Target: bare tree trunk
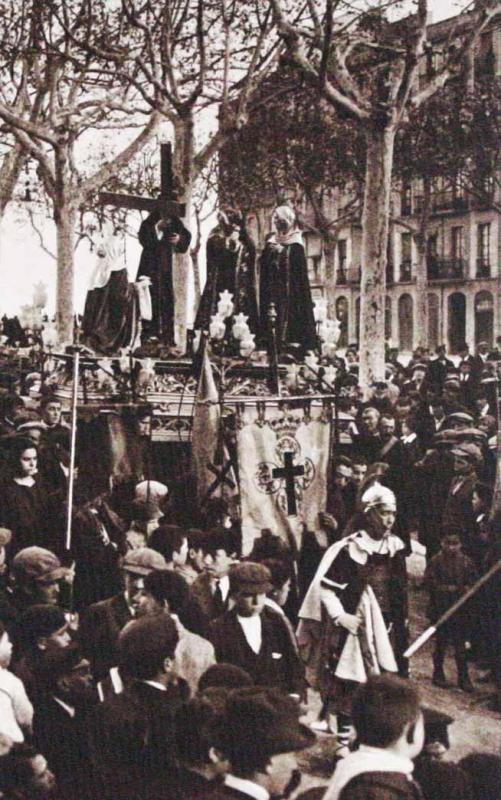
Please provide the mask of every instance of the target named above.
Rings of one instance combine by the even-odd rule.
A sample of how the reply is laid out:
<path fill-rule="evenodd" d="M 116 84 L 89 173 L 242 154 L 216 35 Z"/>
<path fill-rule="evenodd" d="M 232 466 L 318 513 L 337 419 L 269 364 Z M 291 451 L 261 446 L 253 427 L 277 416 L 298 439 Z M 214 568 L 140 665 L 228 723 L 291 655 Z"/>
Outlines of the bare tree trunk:
<path fill-rule="evenodd" d="M 183 185 L 184 197 L 186 208 L 184 223 L 188 229 L 191 229 L 192 215 L 192 201 L 194 177 L 194 160 L 195 156 L 194 123 L 193 118 L 191 114 L 181 118 L 174 123 L 175 142 L 174 155 L 174 168 L 177 176 Z M 174 324 L 175 340 L 180 349 L 185 349 L 188 308 L 188 283 L 189 270 L 192 265 L 190 253 L 176 255 L 173 260 L 173 287 L 175 302 Z"/>
<path fill-rule="evenodd" d="M 19 143 L 16 143 L 3 159 L 0 169 L 0 222 L 3 217 L 6 208 L 11 199 L 22 169 L 24 165 L 26 158 L 23 148 Z"/>
<path fill-rule="evenodd" d="M 200 268 L 199 259 L 201 248 L 202 239 L 200 213 L 194 210 L 193 221 L 196 228 L 196 234 L 192 240 L 192 246 L 190 249 L 191 262 L 193 270 L 194 280 L 195 307 L 198 308 L 201 297 L 201 291 Z"/>
<path fill-rule="evenodd" d="M 379 130 L 375 126 L 365 131 L 367 145 L 364 202 L 362 217 L 362 272 L 361 276 L 360 367 L 359 381 L 365 391 L 376 380 L 384 380 L 385 370 L 385 350 L 384 321 L 386 281 L 387 247 L 389 223 L 392 167 L 395 133 L 393 125 Z"/>
<path fill-rule="evenodd" d="M 333 319 L 336 317 L 335 310 L 335 296 L 336 282 L 335 265 L 336 239 L 327 232 L 323 237 L 323 250 L 325 270 L 325 277 L 326 295 L 329 318 Z"/>
<path fill-rule="evenodd" d="M 74 287 L 74 241 L 76 218 L 76 209 L 68 203 L 62 203 L 57 209 L 55 218 L 57 229 L 57 269 L 56 318 L 59 343 L 70 343 L 73 339 Z"/>
<path fill-rule="evenodd" d="M 429 335 L 428 322 L 428 299 L 427 295 L 428 285 L 427 262 L 427 249 L 428 229 L 430 213 L 431 197 L 431 188 L 429 178 L 423 179 L 423 205 L 420 218 L 419 226 L 419 230 L 414 236 L 417 253 L 416 278 L 416 315 L 417 345 L 421 347 L 427 348 Z"/>

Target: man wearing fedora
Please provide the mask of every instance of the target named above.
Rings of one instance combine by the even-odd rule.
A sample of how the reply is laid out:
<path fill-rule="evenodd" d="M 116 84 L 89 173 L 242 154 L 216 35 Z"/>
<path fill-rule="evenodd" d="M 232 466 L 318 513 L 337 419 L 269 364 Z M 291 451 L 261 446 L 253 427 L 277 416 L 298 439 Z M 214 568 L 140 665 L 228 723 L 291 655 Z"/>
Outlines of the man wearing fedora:
<path fill-rule="evenodd" d="M 268 800 L 272 797 L 288 797 L 300 782 L 296 753 L 311 746 L 315 741 L 315 736 L 311 730 L 298 721 L 299 706 L 290 698 L 273 689 L 251 687 L 234 690 L 229 696 L 219 722 L 215 727 L 214 742 L 216 748 L 229 763 L 229 770 L 224 779 L 224 796 L 230 800 Z M 215 793 L 204 794 L 204 800 L 215 800 L 220 790 L 215 788 Z"/>
<path fill-rule="evenodd" d="M 215 648 L 217 661 L 234 664 L 249 673 L 257 685 L 273 687 L 290 694 L 301 696 L 304 692 L 304 669 L 297 653 L 282 615 L 274 611 L 266 605 L 266 594 L 272 590 L 271 573 L 262 563 L 243 562 L 232 567 L 229 574 L 230 582 L 230 594 L 234 604 L 233 608 L 211 623 L 209 637 Z"/>

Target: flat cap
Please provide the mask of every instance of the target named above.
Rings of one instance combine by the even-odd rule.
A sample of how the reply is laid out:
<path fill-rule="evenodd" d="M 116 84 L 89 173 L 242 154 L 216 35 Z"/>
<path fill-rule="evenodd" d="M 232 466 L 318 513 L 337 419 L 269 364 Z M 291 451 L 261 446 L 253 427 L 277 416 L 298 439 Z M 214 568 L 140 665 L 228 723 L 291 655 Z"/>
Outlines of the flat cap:
<path fill-rule="evenodd" d="M 259 563 L 250 561 L 237 564 L 231 567 L 229 574 L 230 588 L 231 592 L 243 592 L 251 594 L 268 593 L 272 588 L 271 574 L 267 567 Z"/>
<path fill-rule="evenodd" d="M 480 448 L 476 445 L 470 442 L 464 442 L 457 444 L 452 448 L 451 453 L 467 460 L 473 463 L 481 464 L 482 458 L 482 454 Z"/>
<path fill-rule="evenodd" d="M 167 565 L 163 556 L 155 550 L 146 547 L 142 547 L 134 550 L 130 550 L 125 556 L 122 565 L 123 570 L 129 573 L 144 576 L 149 574 L 153 571 L 166 569 Z"/>
<path fill-rule="evenodd" d="M 51 583 L 65 577 L 70 574 L 70 570 L 62 566 L 58 557 L 50 551 L 37 546 L 32 546 L 19 551 L 13 559 L 11 567 L 11 573 L 14 580 L 19 583 L 31 580 L 38 582 Z"/>
<path fill-rule="evenodd" d="M 165 498 L 168 494 L 168 487 L 164 484 L 160 482 L 152 480 L 150 481 L 146 480 L 137 484 L 135 488 L 135 500 L 150 500 L 157 503 Z"/>
<path fill-rule="evenodd" d="M 466 423 L 473 426 L 474 420 L 473 416 L 466 412 L 458 411 L 447 415 L 445 422 L 446 424 L 452 422 L 461 422 Z"/>

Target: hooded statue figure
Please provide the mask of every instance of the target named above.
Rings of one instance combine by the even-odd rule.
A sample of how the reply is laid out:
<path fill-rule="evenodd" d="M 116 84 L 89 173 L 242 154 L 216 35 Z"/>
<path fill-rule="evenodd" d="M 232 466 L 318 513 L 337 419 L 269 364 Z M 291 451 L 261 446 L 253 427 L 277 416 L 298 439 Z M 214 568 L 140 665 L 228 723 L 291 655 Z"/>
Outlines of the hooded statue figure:
<path fill-rule="evenodd" d="M 278 350 L 283 351 L 288 344 L 298 343 L 306 350 L 315 349 L 317 341 L 312 299 L 309 283 L 307 265 L 302 235 L 297 225 L 296 215 L 293 209 L 285 205 L 279 207 L 274 211 L 273 220 L 274 231 L 268 238 L 260 259 L 260 301 L 259 306 L 261 342 L 266 343 L 269 337 L 268 311 L 271 303 L 275 304 L 278 316 L 276 329 Z"/>

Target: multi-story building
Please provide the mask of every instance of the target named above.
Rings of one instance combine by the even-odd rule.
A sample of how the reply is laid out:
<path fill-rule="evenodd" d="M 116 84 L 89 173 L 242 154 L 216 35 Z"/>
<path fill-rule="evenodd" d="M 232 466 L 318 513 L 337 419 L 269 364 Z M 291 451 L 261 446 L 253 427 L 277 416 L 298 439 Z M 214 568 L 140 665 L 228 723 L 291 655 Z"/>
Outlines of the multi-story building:
<path fill-rule="evenodd" d="M 443 341 L 453 353 L 464 340 L 472 345 L 484 340 L 491 344 L 501 329 L 501 297 L 500 293 L 501 265 L 501 188 L 499 176 L 489 176 L 489 184 L 481 197 L 468 193 L 459 180 L 453 185 L 437 178 L 432 187 L 431 205 L 432 211 L 428 232 L 427 254 L 429 346 L 434 347 Z M 385 334 L 394 346 L 403 351 L 411 351 L 418 341 L 414 310 L 416 302 L 415 277 L 417 254 L 413 236 L 408 227 L 392 223 L 388 251 Z M 337 314 L 342 323 L 342 343 L 358 340 L 362 230 L 358 221 L 339 230 L 334 259 L 335 283 L 331 290 Z M 472 67 L 471 81 L 478 75 L 501 79 L 501 26 L 496 25 L 482 36 Z M 394 215 L 416 227 L 423 200 L 422 182 L 394 185 Z M 324 293 L 327 289 L 324 266 L 319 258 L 319 244 L 314 234 L 306 235 L 309 252 L 310 277 L 317 293 Z M 446 39 L 456 19 L 451 19 L 431 26 L 429 36 L 434 44 Z M 430 69 L 430 64 L 423 64 L 423 70 Z"/>
<path fill-rule="evenodd" d="M 465 341 L 472 345 L 485 340 L 491 344 L 501 328 L 501 299 L 499 290 L 501 273 L 501 183 L 498 176 L 489 175 L 484 193 L 474 195 L 466 189 L 459 176 L 456 181 L 434 180 L 431 189 L 431 216 L 428 229 L 427 255 L 429 347 L 444 343 L 452 353 Z M 392 222 L 389 236 L 385 325 L 385 338 L 401 351 L 411 351 L 419 340 L 416 324 L 416 275 L 417 253 L 413 235 L 408 226 L 417 228 L 423 201 L 423 183 L 418 180 L 406 184 L 395 183 L 393 195 L 393 216 L 408 225 Z M 314 229 L 313 214 L 306 204 L 302 216 L 312 224 L 305 236 L 310 278 L 314 296 L 326 295 L 341 322 L 342 332 L 341 345 L 357 341 L 359 326 L 362 229 L 359 218 L 338 231 L 335 252 L 327 265 L 325 244 Z M 467 74 L 472 88 L 477 77 L 501 80 L 501 25 L 497 22 L 483 34 Z M 451 46 L 451 30 L 468 27 L 468 14 L 438 23 L 429 27 L 429 40 L 433 43 L 421 67 L 424 79 L 440 66 L 441 55 Z M 347 198 L 334 191 L 330 199 L 324 200 L 323 215 L 335 220 Z M 269 208 L 260 213 L 260 230 L 267 230 L 265 221 L 269 216 Z"/>

